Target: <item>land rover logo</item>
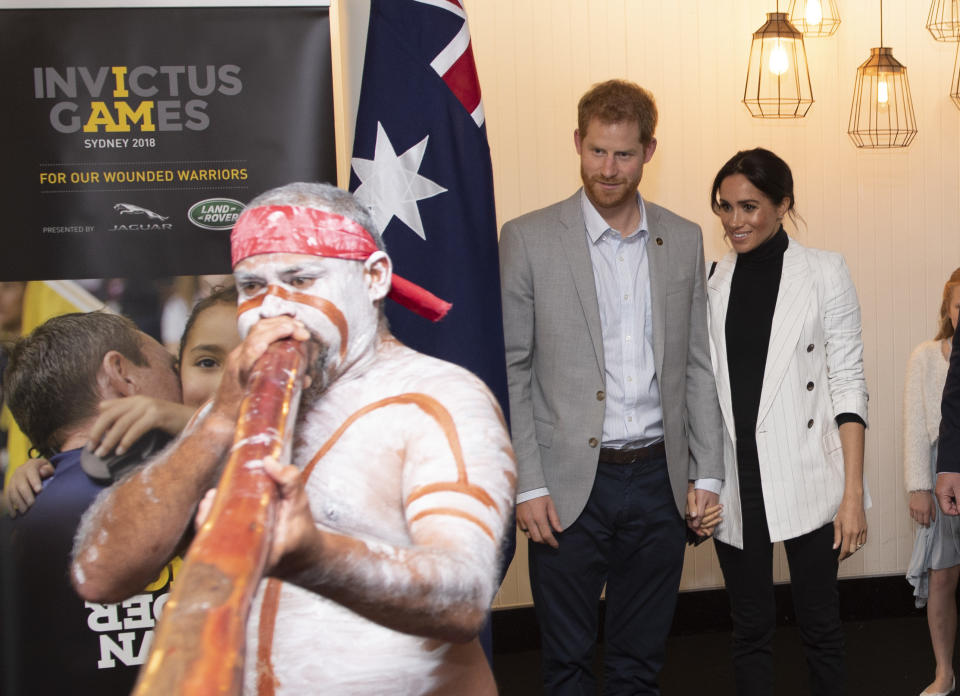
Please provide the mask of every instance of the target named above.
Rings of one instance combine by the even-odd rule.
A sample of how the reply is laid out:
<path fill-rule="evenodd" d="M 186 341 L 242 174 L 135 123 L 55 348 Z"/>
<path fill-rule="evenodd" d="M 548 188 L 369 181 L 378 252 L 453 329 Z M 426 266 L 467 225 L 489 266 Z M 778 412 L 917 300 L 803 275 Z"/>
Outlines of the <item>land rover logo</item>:
<path fill-rule="evenodd" d="M 245 207 L 243 203 L 232 199 L 222 198 L 213 198 L 197 202 L 188 210 L 188 218 L 195 225 L 204 229 L 217 230 L 228 230 L 232 228 L 238 217 Z"/>

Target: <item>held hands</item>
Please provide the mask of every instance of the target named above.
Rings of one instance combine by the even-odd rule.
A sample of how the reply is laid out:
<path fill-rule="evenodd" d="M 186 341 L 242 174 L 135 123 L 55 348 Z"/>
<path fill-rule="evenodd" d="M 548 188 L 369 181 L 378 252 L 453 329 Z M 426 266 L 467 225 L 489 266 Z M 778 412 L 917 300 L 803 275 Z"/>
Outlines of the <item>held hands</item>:
<path fill-rule="evenodd" d="M 833 549 L 840 549 L 839 560 L 844 560 L 860 549 L 867 542 L 867 525 L 862 500 L 852 498 L 845 495 L 841 502 L 836 516 L 834 520 L 834 540 Z"/>
<path fill-rule="evenodd" d="M 2 501 L 6 510 L 11 517 L 24 513 L 33 505 L 36 495 L 41 492 L 43 480 L 53 475 L 55 469 L 47 459 L 36 458 L 27 460 L 12 473 L 8 484 L 2 492 Z"/>
<path fill-rule="evenodd" d="M 545 543 L 554 548 L 558 548 L 559 544 L 553 534 L 554 531 L 559 533 L 563 531 L 554 505 L 551 496 L 547 495 L 526 501 L 517 505 L 516 514 L 518 528 L 531 540 L 536 543 Z"/>
<path fill-rule="evenodd" d="M 700 537 L 706 537 L 712 535 L 716 527 L 722 520 L 722 506 L 719 502 L 718 494 L 702 489 L 696 489 L 693 481 L 688 481 L 687 508 L 685 517 L 688 527 Z"/>
<path fill-rule="evenodd" d="M 927 527 L 936 519 L 936 501 L 931 491 L 923 490 L 910 491 L 909 509 L 912 519 L 922 526 Z"/>

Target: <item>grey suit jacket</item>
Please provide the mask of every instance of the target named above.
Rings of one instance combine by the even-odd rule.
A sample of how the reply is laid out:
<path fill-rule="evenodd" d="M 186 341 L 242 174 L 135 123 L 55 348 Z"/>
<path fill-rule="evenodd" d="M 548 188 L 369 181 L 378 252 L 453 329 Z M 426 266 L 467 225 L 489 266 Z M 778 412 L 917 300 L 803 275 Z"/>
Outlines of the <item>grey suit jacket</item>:
<path fill-rule="evenodd" d="M 518 463 L 517 493 L 547 487 L 565 529 L 584 509 L 596 475 L 605 405 L 604 360 L 599 309 L 579 191 L 564 201 L 505 223 L 500 238 L 501 280 L 512 436 Z M 721 418 L 708 346 L 702 234 L 697 225 L 645 200 L 650 235 L 647 247 L 650 276 L 655 366 L 661 397 L 668 468 L 678 513 L 684 514 L 688 478 L 723 478 Z"/>

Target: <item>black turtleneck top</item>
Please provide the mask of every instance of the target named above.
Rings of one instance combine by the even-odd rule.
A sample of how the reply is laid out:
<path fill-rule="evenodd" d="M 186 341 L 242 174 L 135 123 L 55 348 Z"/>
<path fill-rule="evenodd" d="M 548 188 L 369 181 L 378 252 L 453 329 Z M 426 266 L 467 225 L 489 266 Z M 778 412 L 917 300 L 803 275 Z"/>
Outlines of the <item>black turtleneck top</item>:
<path fill-rule="evenodd" d="M 732 279 L 725 325 L 725 332 L 732 407 L 737 438 L 754 439 L 767 353 L 782 270 L 784 254 L 789 244 L 789 239 L 782 225 L 771 238 L 752 250 L 738 255 Z M 843 413 L 836 416 L 837 425 L 849 422 L 865 423 L 861 417 L 853 413 Z"/>
<path fill-rule="evenodd" d="M 737 438 L 754 438 L 769 341 L 783 264 L 783 257 L 790 240 L 782 226 L 771 238 L 752 250 L 738 255 L 732 278 L 725 327 L 728 369 L 730 381 L 732 407 Z"/>

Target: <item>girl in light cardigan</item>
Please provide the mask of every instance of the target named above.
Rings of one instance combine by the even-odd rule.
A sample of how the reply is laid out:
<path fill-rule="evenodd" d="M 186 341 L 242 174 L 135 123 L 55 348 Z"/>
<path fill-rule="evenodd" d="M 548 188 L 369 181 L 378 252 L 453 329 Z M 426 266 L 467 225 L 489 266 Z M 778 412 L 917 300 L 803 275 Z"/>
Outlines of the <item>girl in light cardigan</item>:
<path fill-rule="evenodd" d="M 904 432 L 904 475 L 911 517 L 919 524 L 907 576 L 914 589 L 916 607 L 928 606 L 927 617 L 936 664 L 935 679 L 920 696 L 946 696 L 954 691 L 956 683 L 952 663 L 957 622 L 957 605 L 955 595 L 960 575 L 960 518 L 940 515 L 934 494 L 941 397 L 947 372 L 952 338 L 957 326 L 960 309 L 960 267 L 951 274 L 943 290 L 938 332 L 933 340 L 923 342 L 914 349 L 908 362 L 904 392 L 903 418 Z"/>

